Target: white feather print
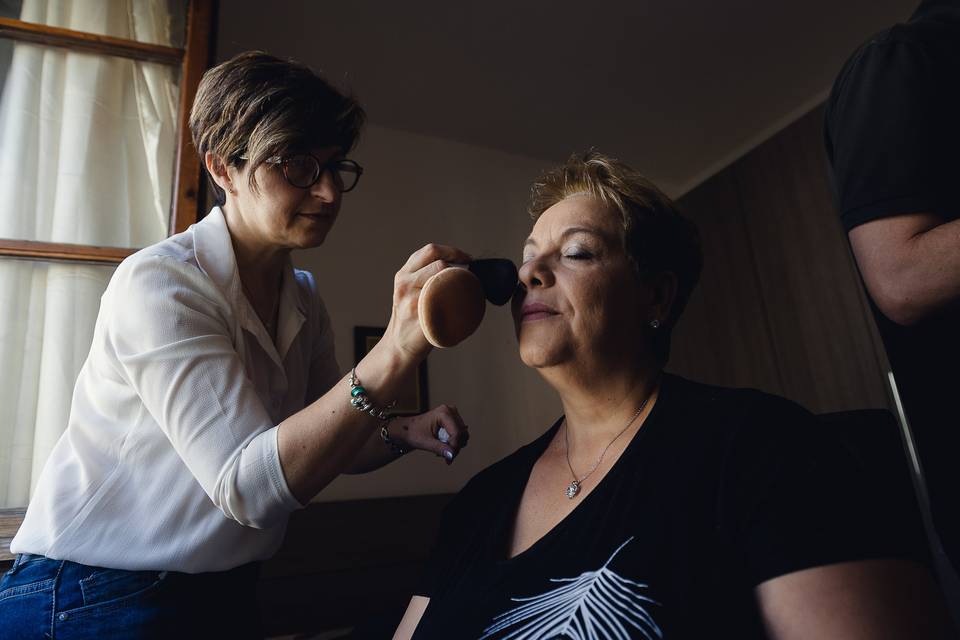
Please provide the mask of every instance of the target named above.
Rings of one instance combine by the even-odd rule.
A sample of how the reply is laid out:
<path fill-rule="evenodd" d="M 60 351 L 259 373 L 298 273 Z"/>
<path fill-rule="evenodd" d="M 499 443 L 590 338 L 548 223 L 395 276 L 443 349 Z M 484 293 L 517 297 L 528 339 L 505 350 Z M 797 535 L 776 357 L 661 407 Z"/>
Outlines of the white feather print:
<path fill-rule="evenodd" d="M 632 637 L 629 628 L 636 629 L 645 639 L 662 638 L 662 631 L 644 607 L 648 604 L 660 604 L 640 593 L 647 585 L 624 578 L 608 568 L 613 559 L 634 537 L 630 537 L 615 551 L 600 569 L 582 574 L 576 578 L 557 578 L 549 581 L 566 584 L 534 597 L 512 598 L 514 602 L 526 603 L 495 617 L 492 625 L 485 629 L 481 640 L 485 640 L 511 628 L 500 640 L 545 640 L 564 637 L 573 640 L 628 640 Z"/>

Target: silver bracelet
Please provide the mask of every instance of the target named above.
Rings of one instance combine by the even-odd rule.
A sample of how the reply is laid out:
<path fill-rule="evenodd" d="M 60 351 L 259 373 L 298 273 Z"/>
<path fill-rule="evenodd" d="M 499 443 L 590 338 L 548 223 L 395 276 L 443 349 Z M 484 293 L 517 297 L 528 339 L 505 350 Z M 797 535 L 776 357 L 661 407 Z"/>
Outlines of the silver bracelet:
<path fill-rule="evenodd" d="M 378 419 L 387 421 L 391 418 L 387 412 L 396 404 L 396 400 L 383 408 L 378 407 L 372 402 L 366 394 L 366 389 L 360 383 L 357 377 L 355 366 L 351 371 L 349 382 L 351 388 L 350 392 L 351 398 L 350 402 L 353 407 L 362 412 L 367 413 L 373 417 Z"/>
<path fill-rule="evenodd" d="M 409 450 L 402 445 L 397 441 L 391 438 L 388 431 L 389 421 L 381 427 L 380 435 L 385 444 L 390 448 L 393 453 L 399 456 L 406 454 Z"/>

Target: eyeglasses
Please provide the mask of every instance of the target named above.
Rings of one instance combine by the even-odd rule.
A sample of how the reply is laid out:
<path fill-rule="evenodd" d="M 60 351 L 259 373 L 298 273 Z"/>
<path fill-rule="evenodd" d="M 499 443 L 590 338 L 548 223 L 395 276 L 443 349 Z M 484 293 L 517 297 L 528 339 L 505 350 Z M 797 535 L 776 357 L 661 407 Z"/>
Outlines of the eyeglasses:
<path fill-rule="evenodd" d="M 342 159 L 330 160 L 322 164 L 317 157 L 307 153 L 300 153 L 285 157 L 275 156 L 264 160 L 266 164 L 277 165 L 281 166 L 285 179 L 294 187 L 306 189 L 311 187 L 319 181 L 324 173 L 330 171 L 335 185 L 341 193 L 346 193 L 355 188 L 364 169 L 355 161 L 348 159 Z M 247 156 L 240 156 L 240 160 L 247 160 Z"/>

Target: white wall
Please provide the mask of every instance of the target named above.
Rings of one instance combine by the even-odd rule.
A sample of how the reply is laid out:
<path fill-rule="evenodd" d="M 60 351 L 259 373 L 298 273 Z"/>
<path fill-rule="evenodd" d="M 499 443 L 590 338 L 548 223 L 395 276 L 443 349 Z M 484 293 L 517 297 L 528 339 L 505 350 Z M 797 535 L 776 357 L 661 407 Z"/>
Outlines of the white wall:
<path fill-rule="evenodd" d="M 334 323 L 338 361 L 345 372 L 354 362 L 353 329 L 356 325 L 385 326 L 390 314 L 393 276 L 413 251 L 430 241 L 458 246 L 476 257 L 508 257 L 518 262 L 522 244 L 531 226 L 525 207 L 530 183 L 546 167 L 544 162 L 440 139 L 370 125 L 353 155 L 366 169 L 358 188 L 346 195 L 338 222 L 322 247 L 295 255 L 296 266 L 313 271 Z M 541 434 L 560 413 L 558 399 L 537 374 L 519 361 L 509 308 L 488 305 L 486 317 L 478 332 L 453 350 L 435 350 L 428 358 L 430 404 L 455 404 L 471 430 L 470 445 L 451 466 L 429 454 L 416 452 L 372 474 L 341 477 L 319 495 L 319 501 L 449 492 L 458 490 L 473 474 Z"/>

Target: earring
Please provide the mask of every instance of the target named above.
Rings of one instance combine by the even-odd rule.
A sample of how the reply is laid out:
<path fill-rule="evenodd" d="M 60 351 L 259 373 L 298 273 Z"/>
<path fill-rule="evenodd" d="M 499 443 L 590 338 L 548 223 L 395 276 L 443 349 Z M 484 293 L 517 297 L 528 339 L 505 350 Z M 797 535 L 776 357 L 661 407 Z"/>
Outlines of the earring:
<path fill-rule="evenodd" d="M 650 327 L 655 330 L 659 328 L 660 326 L 660 321 L 657 319 L 652 319 L 649 324 Z"/>

